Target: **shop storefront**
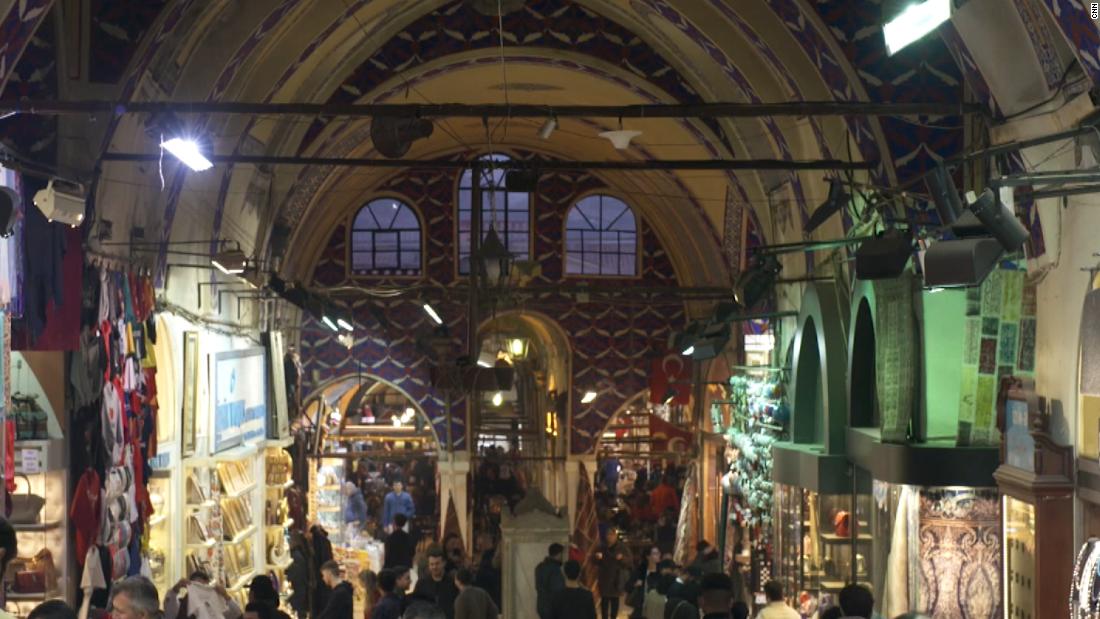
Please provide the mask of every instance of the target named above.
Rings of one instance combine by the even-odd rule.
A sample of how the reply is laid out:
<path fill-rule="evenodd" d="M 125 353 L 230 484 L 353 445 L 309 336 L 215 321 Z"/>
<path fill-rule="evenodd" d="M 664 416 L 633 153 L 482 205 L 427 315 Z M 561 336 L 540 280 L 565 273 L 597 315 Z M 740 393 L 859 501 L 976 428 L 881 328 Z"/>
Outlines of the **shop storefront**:
<path fill-rule="evenodd" d="M 1025 284 L 1022 271 L 1004 269 L 993 272 L 980 287 L 958 290 L 923 290 L 909 278 L 857 283 L 853 296 L 850 333 L 850 425 L 847 446 L 850 460 L 856 465 L 856 482 L 872 488 L 871 536 L 877 609 L 888 617 L 916 607 L 933 616 L 1001 617 L 1004 610 L 1002 504 L 993 475 L 1000 462 L 1000 438 L 996 423 L 999 378 L 1030 375 L 1034 370 L 1035 291 Z"/>
<path fill-rule="evenodd" d="M 846 452 L 848 402 L 846 381 L 848 356 L 844 334 L 848 319 L 848 305 L 837 284 L 820 282 L 807 288 L 803 295 L 797 331 L 793 341 L 790 439 L 776 442 L 772 448 L 773 463 L 772 476 L 775 483 L 775 576 L 799 605 L 798 609 L 805 617 L 837 602 L 836 596 L 846 584 L 856 582 L 873 589 L 874 564 L 872 551 L 870 483 L 854 476 Z"/>

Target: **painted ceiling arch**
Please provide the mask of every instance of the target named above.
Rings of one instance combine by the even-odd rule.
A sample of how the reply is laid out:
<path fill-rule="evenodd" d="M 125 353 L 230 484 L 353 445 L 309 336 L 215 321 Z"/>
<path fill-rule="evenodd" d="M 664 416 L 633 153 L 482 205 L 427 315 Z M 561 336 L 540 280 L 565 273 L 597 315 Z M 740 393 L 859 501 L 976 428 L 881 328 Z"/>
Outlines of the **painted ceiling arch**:
<path fill-rule="evenodd" d="M 582 7 L 605 21 L 615 20 L 625 34 L 644 41 L 653 53 L 671 58 L 709 56 L 710 60 L 667 73 L 679 74 L 683 92 L 708 101 L 713 88 L 737 86 L 749 101 L 757 91 L 765 101 L 777 92 L 795 100 L 822 81 L 835 99 L 906 100 L 930 96 L 934 100 L 957 100 L 963 79 L 996 112 L 996 104 L 962 41 L 951 28 L 917 46 L 921 51 L 885 59 L 879 32 L 882 4 L 855 0 L 814 4 L 801 0 L 709 0 L 688 5 L 664 0 L 634 0 L 629 3 L 589 0 Z M 303 80 L 312 59 L 321 54 L 347 67 L 394 41 L 418 42 L 408 37 L 409 26 L 440 10 L 457 15 L 468 9 L 458 2 L 411 2 L 352 0 L 338 4 L 307 0 L 283 0 L 245 11 L 243 4 L 226 0 L 204 3 L 193 0 L 89 0 L 81 5 L 88 11 L 95 68 L 90 81 L 107 85 L 114 79 L 121 100 L 158 96 L 183 98 L 194 88 L 175 88 L 192 65 L 203 64 L 212 77 L 205 89 L 207 99 L 269 94 L 269 101 Z M 844 121 L 865 160 L 887 143 L 901 179 L 920 172 L 932 162 L 961 148 L 961 129 L 957 119 L 947 116 L 914 122 L 892 118 L 878 120 L 848 119 Z M 8 86 L 33 37 L 56 4 L 53 0 L 0 1 L 0 31 L 5 37 L 0 52 L 0 96 L 9 97 Z M 1094 83 L 1100 74 L 1099 33 L 1081 4 L 1072 0 L 1014 0 L 1021 15 L 1038 10 L 1048 13 Z M 211 61 L 210 54 L 195 54 L 195 37 L 217 29 L 234 29 L 240 42 L 226 59 Z M 756 141 L 783 154 L 797 136 L 771 119 L 763 120 L 770 139 Z M 567 15 L 572 4 L 541 0 L 508 19 L 526 20 L 532 12 Z M 822 153 L 843 156 L 820 123 L 812 121 L 808 128 Z M 771 76 L 770 81 L 738 79 L 739 64 L 761 64 Z M 171 222 L 182 181 L 173 178 L 162 201 Z M 803 211 L 808 200 L 799 191 L 803 178 L 794 176 L 794 192 Z M 114 137 L 118 120 L 113 118 L 103 141 L 104 149 Z M 729 83 L 699 79 L 724 70 Z M 805 57 L 794 60 L 786 42 L 794 41 Z M 738 37 L 715 37 L 718 27 L 737 30 Z M 362 46 L 364 33 L 377 35 L 378 45 Z M 718 138 L 735 131 L 720 125 L 710 128 Z M 1043 40 L 1032 38 L 1038 56 L 1045 61 Z M 755 52 L 752 60 L 737 57 L 747 44 Z M 182 58 L 188 65 L 171 69 L 171 57 Z M 788 33 L 789 40 L 775 39 L 779 26 Z M 806 76 L 805 65 L 812 66 L 817 76 Z M 880 176 L 894 171 L 889 165 L 880 170 Z M 166 225 L 163 235 L 169 239 L 172 226 Z M 249 19 L 230 19 L 244 11 Z"/>

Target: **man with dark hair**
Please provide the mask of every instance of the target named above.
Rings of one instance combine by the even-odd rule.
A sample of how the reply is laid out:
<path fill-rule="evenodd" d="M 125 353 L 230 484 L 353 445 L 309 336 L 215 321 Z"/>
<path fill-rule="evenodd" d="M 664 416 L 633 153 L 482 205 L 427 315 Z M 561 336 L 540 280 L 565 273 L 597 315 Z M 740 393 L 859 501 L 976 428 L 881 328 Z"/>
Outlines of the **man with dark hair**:
<path fill-rule="evenodd" d="M 331 591 L 325 607 L 317 619 L 352 619 L 354 612 L 354 591 L 352 585 L 343 579 L 341 565 L 335 561 L 329 560 L 320 567 L 324 583 Z"/>
<path fill-rule="evenodd" d="M 414 596 L 430 601 L 443 610 L 448 619 L 454 619 L 455 611 L 455 600 L 459 593 L 453 580 L 445 569 L 445 558 L 441 548 L 435 547 L 428 551 L 427 573 L 419 578 L 413 592 Z"/>
<path fill-rule="evenodd" d="M 27 615 L 27 619 L 77 619 L 76 613 L 63 600 L 49 600 L 38 605 Z"/>
<path fill-rule="evenodd" d="M 770 580 L 764 584 L 764 591 L 767 601 L 767 605 L 761 609 L 757 616 L 757 619 L 795 619 L 800 617 L 799 613 L 785 603 L 783 587 L 781 583 L 774 580 Z"/>
<path fill-rule="evenodd" d="M 445 615 L 443 610 L 431 603 L 418 601 L 412 603 L 404 613 L 400 619 L 444 619 Z"/>
<path fill-rule="evenodd" d="M 562 570 L 565 580 L 565 588 L 556 595 L 551 601 L 550 619 L 596 619 L 596 611 L 594 599 L 592 593 L 579 582 L 581 574 L 581 564 L 573 559 L 564 563 Z"/>
<path fill-rule="evenodd" d="M 681 571 L 669 588 L 664 612 L 665 619 L 675 619 L 696 618 L 698 614 L 696 604 L 700 592 L 699 581 L 702 575 L 700 567 L 693 565 L 689 565 Z"/>
<path fill-rule="evenodd" d="M 407 523 L 407 516 L 403 513 L 398 513 L 393 516 L 394 531 L 386 537 L 384 544 L 384 567 L 409 566 L 413 564 L 415 552 L 415 543 L 410 533 L 404 530 Z"/>
<path fill-rule="evenodd" d="M 391 532 L 397 530 L 395 518 L 397 514 L 402 514 L 409 518 L 415 516 L 415 507 L 411 495 L 405 491 L 403 483 L 399 478 L 392 483 L 392 491 L 385 495 L 383 506 L 383 510 L 382 525 L 387 532 Z"/>
<path fill-rule="evenodd" d="M 280 602 L 278 593 L 270 576 L 262 574 L 254 577 L 249 586 L 249 603 L 259 603 L 268 605 L 272 611 L 272 619 L 290 619 L 289 615 L 278 608 Z M 248 612 L 246 607 L 245 614 Z"/>
<path fill-rule="evenodd" d="M 378 585 L 384 595 L 373 608 L 370 619 L 401 619 L 403 601 L 397 589 L 398 571 L 405 568 L 398 567 L 396 568 L 385 568 L 380 571 L 378 577 Z"/>
<path fill-rule="evenodd" d="M 614 619 L 618 616 L 621 596 L 623 592 L 623 572 L 631 568 L 633 562 L 628 548 L 620 541 L 617 530 L 609 527 L 605 536 L 605 543 L 595 550 L 593 554 L 593 560 L 597 568 L 597 581 L 601 597 L 600 608 L 602 619 Z"/>
<path fill-rule="evenodd" d="M 18 544 L 15 530 L 9 521 L 0 517 L 0 578 L 5 574 L 7 567 L 11 560 L 17 556 L 18 552 Z"/>
<path fill-rule="evenodd" d="M 562 556 L 565 548 L 559 543 L 551 543 L 548 549 L 547 557 L 537 566 L 534 574 L 537 597 L 537 612 L 540 619 L 550 619 L 551 607 L 551 599 L 565 588 L 565 582 L 562 570 Z"/>
<path fill-rule="evenodd" d="M 699 567 L 702 574 L 719 573 L 723 571 L 721 561 L 717 549 L 704 539 L 696 544 L 697 553 L 691 564 Z"/>
<path fill-rule="evenodd" d="M 499 619 L 500 611 L 487 591 L 473 585 L 475 577 L 473 572 L 466 568 L 461 568 L 455 573 L 454 580 L 456 586 L 460 593 L 455 601 L 454 608 L 454 619 Z"/>
<path fill-rule="evenodd" d="M 274 610 L 270 604 L 262 602 L 249 602 L 244 609 L 244 619 L 275 619 Z"/>
<path fill-rule="evenodd" d="M 867 619 L 871 619 L 873 613 L 874 599 L 870 590 L 862 585 L 856 584 L 847 584 L 840 592 L 838 598 L 838 604 L 843 611 L 845 617 Z"/>
<path fill-rule="evenodd" d="M 704 619 L 729 619 L 732 599 L 732 581 L 727 575 L 720 573 L 711 573 L 703 576 L 700 587 L 699 604 L 699 609 L 702 613 Z"/>

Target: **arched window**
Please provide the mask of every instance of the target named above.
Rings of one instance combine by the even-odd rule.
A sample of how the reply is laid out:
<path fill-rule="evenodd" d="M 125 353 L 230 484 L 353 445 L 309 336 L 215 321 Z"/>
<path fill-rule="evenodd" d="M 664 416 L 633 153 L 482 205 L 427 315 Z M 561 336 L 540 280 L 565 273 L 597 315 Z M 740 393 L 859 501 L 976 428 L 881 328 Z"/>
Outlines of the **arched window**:
<path fill-rule="evenodd" d="M 350 243 L 352 271 L 354 275 L 389 276 L 414 276 L 422 274 L 421 232 L 420 223 L 416 214 L 410 207 L 399 201 L 391 198 L 380 198 L 370 202 L 360 209 L 353 221 Z"/>
<path fill-rule="evenodd" d="M 530 256 L 530 193 L 524 192 L 506 191 L 505 186 L 505 170 L 487 167 L 481 171 L 482 207 L 481 211 L 482 235 L 483 240 L 492 223 L 501 240 L 516 260 L 528 260 Z M 466 169 L 459 182 L 458 219 L 459 273 L 465 275 L 469 273 L 472 207 L 472 169 Z M 510 157 L 500 154 L 490 154 L 480 158 L 483 162 L 508 161 Z"/>
<path fill-rule="evenodd" d="M 637 227 L 635 217 L 630 207 L 622 201 L 609 195 L 589 195 L 580 200 L 570 209 L 566 221 L 565 239 L 566 245 L 565 267 L 567 275 L 635 276 L 637 272 Z"/>

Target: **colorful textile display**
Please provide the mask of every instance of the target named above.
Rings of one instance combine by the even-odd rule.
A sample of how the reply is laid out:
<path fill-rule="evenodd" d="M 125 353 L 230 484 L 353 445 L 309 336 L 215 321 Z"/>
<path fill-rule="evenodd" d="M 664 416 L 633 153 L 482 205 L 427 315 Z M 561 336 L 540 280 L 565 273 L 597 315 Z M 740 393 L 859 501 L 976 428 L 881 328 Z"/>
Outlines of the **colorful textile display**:
<path fill-rule="evenodd" d="M 70 379 L 77 394 L 77 409 L 73 414 L 73 428 L 82 430 L 86 456 L 73 461 L 74 473 L 81 477 L 80 489 L 69 508 L 82 543 L 98 551 L 109 562 L 103 572 L 109 582 L 148 571 L 142 553 L 146 526 L 153 511 L 146 484 L 152 472 L 148 460 L 156 455 L 156 430 L 157 416 L 153 320 L 154 300 L 152 285 L 148 278 L 103 269 L 86 280 L 86 288 L 93 287 L 98 291 L 85 290 L 81 341 L 82 349 L 74 353 Z M 83 561 L 87 550 L 79 549 L 77 559 Z"/>

